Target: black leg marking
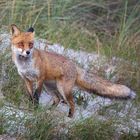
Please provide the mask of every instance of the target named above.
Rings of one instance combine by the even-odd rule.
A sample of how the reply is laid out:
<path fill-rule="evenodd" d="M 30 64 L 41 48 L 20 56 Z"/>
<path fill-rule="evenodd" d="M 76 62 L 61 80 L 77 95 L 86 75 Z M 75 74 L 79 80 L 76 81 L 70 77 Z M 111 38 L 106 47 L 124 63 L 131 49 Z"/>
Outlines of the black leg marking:
<path fill-rule="evenodd" d="M 34 104 L 39 104 L 39 99 L 38 90 L 36 88 L 34 95 L 33 96 L 34 100 Z"/>
<path fill-rule="evenodd" d="M 64 100 L 63 100 L 60 102 L 66 104 L 68 103 Z"/>
<path fill-rule="evenodd" d="M 33 101 L 33 99 L 31 95 L 29 95 L 29 101 Z"/>
<path fill-rule="evenodd" d="M 69 112 L 68 117 L 72 118 L 73 117 L 71 111 L 71 109 L 69 109 Z"/>

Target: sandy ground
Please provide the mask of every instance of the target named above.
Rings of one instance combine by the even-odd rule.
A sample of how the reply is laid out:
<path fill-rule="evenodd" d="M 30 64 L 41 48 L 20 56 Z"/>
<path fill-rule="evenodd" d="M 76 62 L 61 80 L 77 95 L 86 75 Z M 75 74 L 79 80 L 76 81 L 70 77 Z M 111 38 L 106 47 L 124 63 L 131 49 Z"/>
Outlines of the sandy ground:
<path fill-rule="evenodd" d="M 5 135 L 0 135 L 0 140 L 16 140 L 16 138 L 14 137 L 12 137 L 8 135 L 4 134 Z"/>

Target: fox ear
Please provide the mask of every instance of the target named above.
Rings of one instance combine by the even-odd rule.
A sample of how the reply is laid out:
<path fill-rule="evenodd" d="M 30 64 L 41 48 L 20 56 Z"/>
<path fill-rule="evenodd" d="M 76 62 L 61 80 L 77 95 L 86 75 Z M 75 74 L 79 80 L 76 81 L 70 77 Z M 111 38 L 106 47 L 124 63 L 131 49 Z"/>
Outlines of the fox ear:
<path fill-rule="evenodd" d="M 16 36 L 20 34 L 21 32 L 18 27 L 14 24 L 12 24 L 11 27 L 11 32 L 13 36 Z"/>
<path fill-rule="evenodd" d="M 34 28 L 32 27 L 31 27 L 26 31 L 28 32 L 32 32 L 33 33 L 34 32 Z"/>

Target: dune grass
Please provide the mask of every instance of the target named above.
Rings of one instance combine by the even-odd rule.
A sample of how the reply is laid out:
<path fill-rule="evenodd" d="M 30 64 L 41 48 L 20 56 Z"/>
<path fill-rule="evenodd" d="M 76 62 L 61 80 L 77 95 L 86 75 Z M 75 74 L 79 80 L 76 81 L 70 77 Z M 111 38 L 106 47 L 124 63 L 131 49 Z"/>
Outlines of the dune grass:
<path fill-rule="evenodd" d="M 17 24 L 22 30 L 26 30 L 32 25 L 35 29 L 36 37 L 40 38 L 44 38 L 52 42 L 60 43 L 66 48 L 71 48 L 77 50 L 83 50 L 88 52 L 92 52 L 96 51 L 97 53 L 102 55 L 106 55 L 109 59 L 115 56 L 125 60 L 125 61 L 129 63 L 123 63 L 118 66 L 117 71 L 122 77 L 118 82 L 123 83 L 127 85 L 133 89 L 140 97 L 140 46 L 140 23 L 139 25 L 140 17 L 140 5 L 139 1 L 135 0 L 126 0 L 122 1 L 118 0 L 106 0 L 108 1 L 100 0 L 86 0 L 88 1 L 80 0 L 30 0 L 32 1 L 24 0 L 0 0 L 0 28 L 5 30 L 6 29 L 9 33 L 10 25 L 13 23 Z M 25 136 L 25 139 L 37 139 L 43 140 L 55 138 L 61 139 L 65 139 L 90 140 L 91 138 L 96 140 L 101 139 L 113 139 L 115 131 L 113 127 L 114 120 L 104 123 L 90 119 L 85 120 L 82 122 L 76 123 L 73 127 L 69 129 L 67 134 L 63 134 L 53 135 L 57 132 L 53 128 L 55 124 L 44 111 L 40 111 L 43 113 L 37 112 L 33 112 L 36 117 L 36 120 L 28 120 L 27 124 L 33 124 L 31 128 L 27 126 L 28 130 Z M 6 73 L 8 73 L 9 81 L 3 86 L 3 90 L 8 101 L 19 107 L 23 104 L 27 104 L 28 102 L 24 96 L 25 91 L 23 84 L 18 75 L 15 68 L 9 60 L 3 60 L 3 56 L 0 56 L 0 61 L 4 61 L 9 64 L 6 68 Z M 123 134 L 118 138 L 124 140 L 139 139 L 139 137 L 131 134 Z M 4 128 L 0 128 L 0 134 L 5 132 Z M 0 120 L 3 120 L 4 118 L 0 116 Z M 14 95 L 10 96 L 12 92 Z M 55 119 L 55 117 L 51 119 Z M 25 100 L 24 102 L 23 97 Z"/>
<path fill-rule="evenodd" d="M 140 11 L 140 5 L 138 1 L 134 1 L 128 0 L 122 1 L 106 0 L 108 1 L 99 0 L 101 1 L 94 0 L 90 0 L 86 1 L 80 0 L 75 1 L 73 0 L 68 1 L 66 0 L 39 0 L 41 1 L 33 0 L 29 1 L 15 0 L 9 0 L 7 1 L 1 0 L 0 7 L 0 13 L 1 17 L 0 22 L 0 28 L 6 28 L 9 32 L 10 24 L 14 23 L 18 25 L 21 29 L 26 30 L 31 26 L 35 27 L 36 37 L 46 38 L 51 42 L 56 42 L 62 44 L 64 47 L 79 50 L 89 51 L 90 52 L 95 51 L 100 54 L 108 56 L 110 59 L 113 55 L 126 60 L 129 61 L 129 66 L 127 66 L 127 70 L 125 67 L 121 66 L 119 71 L 122 72 L 122 68 L 125 75 L 130 75 L 123 81 L 126 81 L 131 78 L 132 79 L 128 86 L 130 86 L 134 89 L 139 93 L 140 81 L 139 79 L 140 75 L 140 54 L 139 43 L 140 23 L 139 25 L 140 17 L 139 13 Z"/>

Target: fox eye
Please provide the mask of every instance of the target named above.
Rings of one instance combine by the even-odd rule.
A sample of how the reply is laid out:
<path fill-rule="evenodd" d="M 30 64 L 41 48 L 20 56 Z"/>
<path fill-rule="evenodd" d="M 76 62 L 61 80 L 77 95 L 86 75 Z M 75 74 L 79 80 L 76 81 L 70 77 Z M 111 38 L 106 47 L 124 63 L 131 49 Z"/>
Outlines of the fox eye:
<path fill-rule="evenodd" d="M 31 48 L 33 48 L 33 43 L 31 41 L 29 44 L 30 49 Z"/>
<path fill-rule="evenodd" d="M 23 42 L 18 42 L 20 43 L 17 43 L 19 47 L 23 47 L 24 46 Z"/>

